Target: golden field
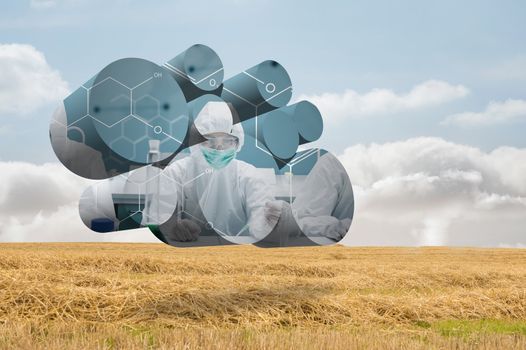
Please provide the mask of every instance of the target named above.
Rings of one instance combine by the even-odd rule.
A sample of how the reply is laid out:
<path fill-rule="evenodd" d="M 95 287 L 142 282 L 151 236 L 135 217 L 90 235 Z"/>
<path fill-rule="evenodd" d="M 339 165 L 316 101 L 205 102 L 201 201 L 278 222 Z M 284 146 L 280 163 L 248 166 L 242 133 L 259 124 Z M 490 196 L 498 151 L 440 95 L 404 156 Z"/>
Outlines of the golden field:
<path fill-rule="evenodd" d="M 436 349 L 448 348 L 463 349 L 526 348 L 526 250 L 508 249 L 399 248 L 363 248 L 333 247 L 262 249 L 250 246 L 178 249 L 159 244 L 26 243 L 22 244 L 0 244 L 0 349 L 121 349 L 179 348 L 188 349 L 351 349 Z"/>

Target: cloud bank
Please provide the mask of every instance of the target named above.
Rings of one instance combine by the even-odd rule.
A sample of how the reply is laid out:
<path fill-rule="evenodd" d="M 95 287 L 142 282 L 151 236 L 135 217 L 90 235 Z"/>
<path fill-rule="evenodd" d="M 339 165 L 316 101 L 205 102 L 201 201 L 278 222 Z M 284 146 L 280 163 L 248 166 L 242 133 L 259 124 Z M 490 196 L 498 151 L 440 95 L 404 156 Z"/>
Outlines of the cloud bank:
<path fill-rule="evenodd" d="M 148 230 L 137 230 L 112 234 L 97 234 L 85 227 L 78 214 L 78 201 L 81 194 L 93 181 L 83 179 L 71 173 L 59 163 L 52 163 L 37 165 L 24 162 L 0 162 L 0 227 L 0 242 L 42 241 L 122 241 L 134 242 L 141 241 L 157 241 Z"/>
<path fill-rule="evenodd" d="M 350 245 L 450 245 L 473 246 L 525 246 L 526 240 L 526 149 L 502 147 L 487 153 L 473 147 L 448 142 L 439 138 L 414 138 L 403 141 L 383 144 L 357 145 L 346 149 L 339 157 L 349 174 L 355 191 L 356 210 L 354 221 L 344 243 Z M 36 165 L 18 162 L 0 163 L 0 208 L 0 241 L 105 241 L 156 242 L 153 236 L 145 229 L 98 235 L 84 227 L 78 215 L 77 205 L 80 194 L 91 182 L 70 173 L 60 164 Z"/>
<path fill-rule="evenodd" d="M 365 245 L 450 245 L 473 246 L 516 246 L 526 243 L 526 158 L 526 149 L 503 147 L 487 153 L 476 148 L 449 142 L 439 138 L 415 138 L 404 141 L 383 144 L 359 145 L 347 148 L 339 158 L 347 169 L 355 190 L 356 206 L 355 220 L 345 243 Z"/>
<path fill-rule="evenodd" d="M 388 89 L 374 89 L 368 92 L 361 94 L 353 90 L 347 90 L 342 93 L 324 93 L 320 95 L 300 95 L 297 100 L 307 100 L 315 104 L 320 110 L 325 119 L 329 121 L 336 121 L 345 118 L 356 118 L 387 113 L 391 113 L 414 110 L 435 106 L 465 97 L 469 94 L 469 90 L 462 85 L 453 85 L 443 81 L 435 80 L 428 80 L 413 87 L 409 92 L 400 94 Z"/>
<path fill-rule="evenodd" d="M 30 113 L 45 105 L 55 104 L 69 93 L 68 85 L 62 78 L 58 71 L 52 69 L 47 62 L 43 54 L 30 45 L 18 44 L 0 44 L 0 115 L 12 116 L 25 115 Z"/>

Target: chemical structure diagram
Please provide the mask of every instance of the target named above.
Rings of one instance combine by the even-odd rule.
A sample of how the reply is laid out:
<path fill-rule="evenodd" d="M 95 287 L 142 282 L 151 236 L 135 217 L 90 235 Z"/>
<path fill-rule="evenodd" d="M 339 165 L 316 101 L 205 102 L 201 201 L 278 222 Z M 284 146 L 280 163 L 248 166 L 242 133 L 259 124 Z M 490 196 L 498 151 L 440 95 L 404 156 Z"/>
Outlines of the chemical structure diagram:
<path fill-rule="evenodd" d="M 120 156 L 130 161 L 147 164 L 148 142 L 153 139 L 159 140 L 162 148 L 168 152 L 175 152 L 180 147 L 187 132 L 189 121 L 186 106 L 186 101 L 179 87 L 163 68 L 145 60 L 135 59 L 125 59 L 129 65 L 148 68 L 148 70 L 135 70 L 135 74 L 131 75 L 126 74 L 128 67 L 122 64 L 122 60 L 114 62 L 99 73 L 96 77 L 80 87 L 71 97 L 77 100 L 76 113 L 68 113 L 66 128 L 70 129 L 81 123 L 85 119 L 90 119 L 99 136 L 109 148 Z"/>

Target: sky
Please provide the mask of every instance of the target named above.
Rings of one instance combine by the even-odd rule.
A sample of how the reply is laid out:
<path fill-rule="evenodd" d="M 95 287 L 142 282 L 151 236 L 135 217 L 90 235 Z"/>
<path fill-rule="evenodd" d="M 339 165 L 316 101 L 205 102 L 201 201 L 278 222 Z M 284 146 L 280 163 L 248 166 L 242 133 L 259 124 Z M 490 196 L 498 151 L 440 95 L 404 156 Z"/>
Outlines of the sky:
<path fill-rule="evenodd" d="M 149 240 L 146 232 L 98 236 L 83 228 L 75 205 L 87 181 L 67 172 L 57 161 L 48 141 L 49 118 L 60 101 L 110 62 L 123 57 L 140 57 L 162 64 L 197 42 L 213 47 L 222 60 L 227 78 L 266 59 L 275 59 L 286 68 L 293 82 L 293 101 L 305 99 L 317 104 L 324 118 L 324 134 L 315 144 L 336 154 L 346 168 L 355 189 L 357 214 L 345 243 L 352 245 L 448 245 L 526 247 L 526 4 L 521 1 L 322 1 L 227 0 L 209 1 L 171 1 L 34 0 L 28 1 L 5 1 L 0 4 L 0 196 L 0 241 L 49 240 Z"/>

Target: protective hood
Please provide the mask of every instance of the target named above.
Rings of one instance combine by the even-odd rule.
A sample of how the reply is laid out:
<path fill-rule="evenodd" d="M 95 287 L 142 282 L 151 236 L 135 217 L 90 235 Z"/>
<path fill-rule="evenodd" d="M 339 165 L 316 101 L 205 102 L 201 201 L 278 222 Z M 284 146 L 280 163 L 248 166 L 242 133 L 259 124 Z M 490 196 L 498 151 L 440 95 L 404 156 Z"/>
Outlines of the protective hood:
<path fill-rule="evenodd" d="M 225 102 L 210 101 L 201 110 L 194 121 L 196 129 L 203 135 L 220 132 L 229 134 L 237 137 L 239 140 L 237 151 L 239 152 L 244 142 L 244 134 L 241 124 L 233 124 L 232 112 L 228 104 Z"/>

